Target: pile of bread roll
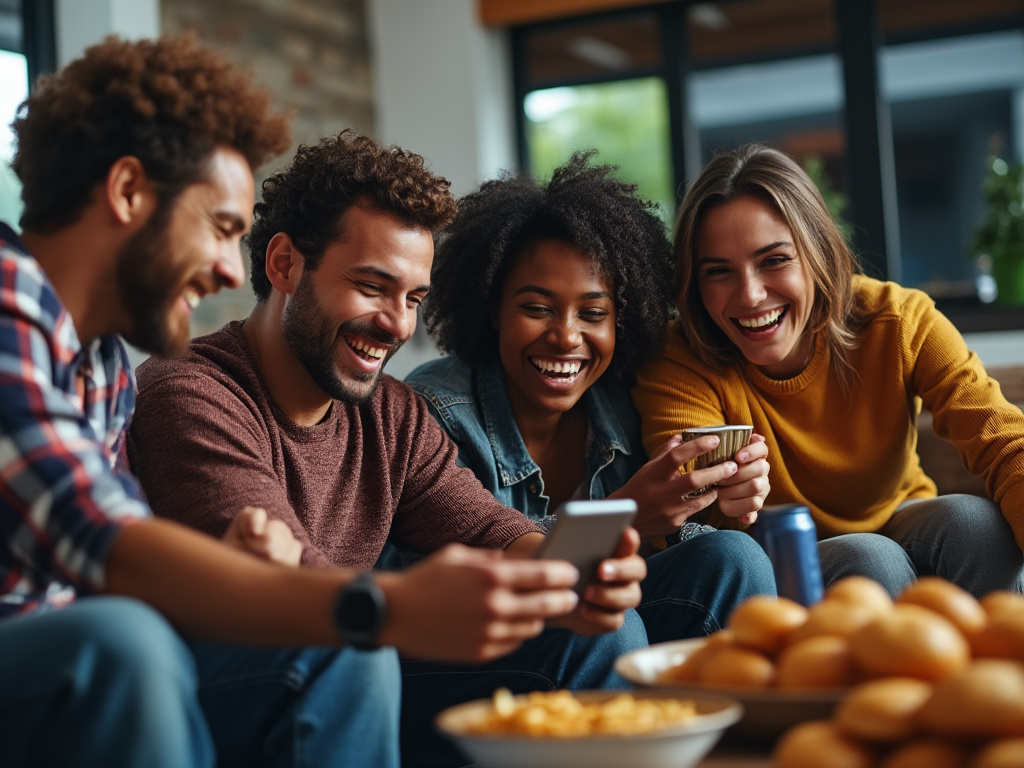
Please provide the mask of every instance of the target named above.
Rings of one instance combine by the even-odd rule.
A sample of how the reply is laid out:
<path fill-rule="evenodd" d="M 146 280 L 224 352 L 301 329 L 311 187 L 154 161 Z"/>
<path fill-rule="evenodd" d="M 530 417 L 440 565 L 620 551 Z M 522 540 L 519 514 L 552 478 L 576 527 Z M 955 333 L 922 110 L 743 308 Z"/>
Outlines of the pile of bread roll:
<path fill-rule="evenodd" d="M 726 629 L 712 635 L 698 651 L 660 676 L 661 682 L 696 682 L 726 687 L 796 689 L 848 688 L 831 719 L 793 726 L 777 743 L 772 756 L 776 768 L 1024 768 L 1024 595 L 997 591 L 979 601 L 955 585 L 940 578 L 923 578 L 907 588 L 894 603 L 879 584 L 863 577 L 849 577 L 830 586 L 821 602 L 808 609 L 784 598 L 754 597 L 737 607 Z"/>
<path fill-rule="evenodd" d="M 808 609 L 788 599 L 764 596 L 752 597 L 742 603 L 731 615 L 727 628 L 710 636 L 707 642 L 681 664 L 662 673 L 659 680 L 664 683 L 695 682 L 723 687 L 801 689 L 847 688 L 861 681 L 888 672 L 879 666 L 886 662 L 875 653 L 876 641 L 872 634 L 885 627 L 884 618 L 893 616 L 894 604 L 886 591 L 876 582 L 863 577 L 850 577 L 831 585 L 821 602 Z M 953 630 L 954 643 L 963 641 L 960 635 Z"/>

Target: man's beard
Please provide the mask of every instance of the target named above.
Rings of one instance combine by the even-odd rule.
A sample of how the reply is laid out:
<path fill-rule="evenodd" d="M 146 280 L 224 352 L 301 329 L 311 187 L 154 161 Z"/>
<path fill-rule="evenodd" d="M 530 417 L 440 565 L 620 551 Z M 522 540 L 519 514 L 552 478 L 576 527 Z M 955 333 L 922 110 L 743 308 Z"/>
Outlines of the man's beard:
<path fill-rule="evenodd" d="M 127 342 L 148 353 L 159 355 L 181 354 L 189 341 L 187 332 L 173 336 L 169 321 L 172 308 L 177 296 L 178 282 L 169 265 L 171 254 L 168 242 L 168 223 L 171 205 L 156 211 L 145 227 L 124 243 L 117 257 L 117 282 L 120 300 L 130 319 L 131 327 L 122 334 Z"/>
<path fill-rule="evenodd" d="M 356 321 L 348 321 L 335 330 L 315 297 L 308 271 L 303 275 L 282 316 L 282 332 L 289 349 L 316 385 L 333 399 L 356 405 L 363 403 L 371 398 L 379 385 L 384 367 L 400 347 L 403 342 L 373 326 Z M 336 361 L 337 344 L 348 344 L 343 338 L 347 333 L 370 339 L 390 348 L 382 364 L 375 372 L 350 374 L 353 381 L 345 379 L 338 369 Z"/>

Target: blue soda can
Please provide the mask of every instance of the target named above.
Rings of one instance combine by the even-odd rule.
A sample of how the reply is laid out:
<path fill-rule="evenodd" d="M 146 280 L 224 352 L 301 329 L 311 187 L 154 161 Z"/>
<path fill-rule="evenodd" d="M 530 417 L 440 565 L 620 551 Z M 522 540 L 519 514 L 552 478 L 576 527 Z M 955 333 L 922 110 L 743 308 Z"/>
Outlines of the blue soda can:
<path fill-rule="evenodd" d="M 763 507 L 752 527 L 753 536 L 767 554 L 772 563 L 779 596 L 788 598 L 805 606 L 810 606 L 823 598 L 823 582 L 818 551 L 816 528 L 807 506 L 794 504 Z"/>

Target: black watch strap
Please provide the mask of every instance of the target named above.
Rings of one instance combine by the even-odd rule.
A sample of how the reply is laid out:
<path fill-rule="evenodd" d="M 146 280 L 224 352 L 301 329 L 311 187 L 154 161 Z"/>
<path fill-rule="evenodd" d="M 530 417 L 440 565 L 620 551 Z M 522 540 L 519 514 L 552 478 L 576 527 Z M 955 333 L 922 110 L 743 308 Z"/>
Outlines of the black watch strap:
<path fill-rule="evenodd" d="M 358 649 L 371 650 L 379 647 L 379 636 L 387 617 L 387 605 L 385 596 L 371 573 L 362 573 L 349 582 L 339 593 L 334 610 L 334 623 L 347 644 Z"/>

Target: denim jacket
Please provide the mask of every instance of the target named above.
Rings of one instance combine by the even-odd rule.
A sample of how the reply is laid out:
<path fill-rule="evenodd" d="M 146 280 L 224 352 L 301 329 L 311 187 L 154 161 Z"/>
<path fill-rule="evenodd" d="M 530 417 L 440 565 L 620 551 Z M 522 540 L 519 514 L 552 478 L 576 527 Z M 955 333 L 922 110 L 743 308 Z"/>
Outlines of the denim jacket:
<path fill-rule="evenodd" d="M 499 501 L 522 512 L 545 527 L 554 523 L 540 469 L 529 455 L 514 418 L 502 368 L 497 358 L 475 368 L 452 356 L 431 361 L 416 368 L 404 380 L 428 402 L 430 412 L 459 448 L 459 463 L 470 468 Z M 586 449 L 585 470 L 590 499 L 601 499 L 622 487 L 647 460 L 640 439 L 640 422 L 627 389 L 604 376 L 583 395 L 589 417 L 591 437 Z"/>

